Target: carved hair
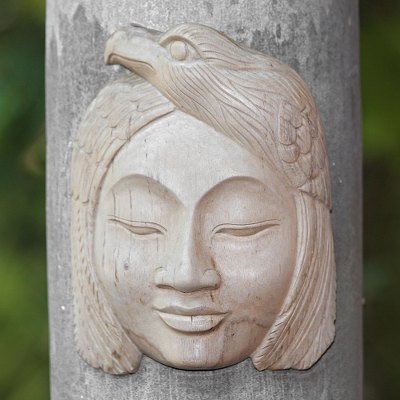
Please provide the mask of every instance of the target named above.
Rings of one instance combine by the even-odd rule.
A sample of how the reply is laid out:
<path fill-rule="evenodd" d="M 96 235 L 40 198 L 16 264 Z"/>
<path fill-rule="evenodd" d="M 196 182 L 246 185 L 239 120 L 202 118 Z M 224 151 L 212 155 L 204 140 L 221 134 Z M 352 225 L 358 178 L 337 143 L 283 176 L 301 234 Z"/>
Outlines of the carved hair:
<path fill-rule="evenodd" d="M 125 332 L 109 306 L 95 273 L 93 249 L 94 218 L 102 184 L 110 165 L 121 148 L 143 127 L 179 108 L 205 122 L 259 156 L 272 162 L 291 186 L 299 189 L 295 197 L 298 224 L 297 260 L 291 284 L 280 313 L 259 347 L 251 356 L 256 369 L 309 368 L 324 352 L 333 340 L 335 312 L 335 269 L 330 218 L 330 183 L 322 127 L 311 96 L 296 73 L 290 71 L 290 86 L 285 82 L 287 96 L 274 103 L 254 88 L 242 88 L 242 92 L 246 90 L 270 103 L 274 111 L 266 123 L 270 128 L 269 137 L 258 138 L 249 127 L 251 123 L 237 116 L 227 125 L 226 118 L 233 118 L 231 113 L 225 115 L 223 110 L 220 119 L 169 100 L 148 82 L 135 76 L 112 83 L 101 91 L 90 106 L 81 124 L 75 143 L 72 160 L 72 253 L 75 320 L 75 339 L 79 354 L 92 365 L 114 374 L 134 372 L 139 366 L 141 353 Z M 296 98 L 305 93 L 309 102 L 303 109 L 296 105 Z M 242 94 L 238 94 L 237 106 L 240 110 Z M 242 104 L 242 113 L 249 113 L 248 106 Z"/>
<path fill-rule="evenodd" d="M 136 371 L 140 363 L 141 353 L 125 332 L 107 302 L 95 272 L 93 251 L 95 215 L 102 183 L 110 165 L 120 149 L 142 128 L 154 120 L 171 112 L 176 108 L 171 103 L 149 84 L 141 79 L 133 77 L 126 80 L 115 82 L 103 88 L 89 107 L 79 129 L 72 154 L 72 219 L 71 223 L 72 255 L 72 277 L 74 297 L 75 340 L 78 351 L 82 357 L 92 365 L 112 374 L 123 374 Z"/>

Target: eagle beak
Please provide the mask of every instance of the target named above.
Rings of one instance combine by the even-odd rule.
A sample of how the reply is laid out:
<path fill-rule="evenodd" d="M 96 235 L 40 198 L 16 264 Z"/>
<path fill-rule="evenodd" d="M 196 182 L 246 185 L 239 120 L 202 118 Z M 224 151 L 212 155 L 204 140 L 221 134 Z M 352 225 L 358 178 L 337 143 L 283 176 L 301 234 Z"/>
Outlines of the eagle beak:
<path fill-rule="evenodd" d="M 107 65 L 119 64 L 145 78 L 148 78 L 150 74 L 154 72 L 160 55 L 164 49 L 158 44 L 158 40 L 162 33 L 151 30 L 135 25 L 126 29 L 118 31 L 111 35 L 106 43 L 104 56 L 104 60 Z"/>

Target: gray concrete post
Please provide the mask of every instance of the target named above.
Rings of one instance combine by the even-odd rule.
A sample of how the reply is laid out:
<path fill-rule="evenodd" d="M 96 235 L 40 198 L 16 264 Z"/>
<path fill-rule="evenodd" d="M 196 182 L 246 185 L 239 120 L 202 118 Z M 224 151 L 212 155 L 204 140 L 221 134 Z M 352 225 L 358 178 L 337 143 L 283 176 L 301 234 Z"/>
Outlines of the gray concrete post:
<path fill-rule="evenodd" d="M 193 399 L 360 400 L 362 375 L 361 336 L 361 170 L 357 0 L 226 0 L 212 1 L 180 0 L 95 0 L 47 0 L 47 226 L 52 400 L 58 400 Z M 122 74 L 121 69 L 103 65 L 103 46 L 109 31 L 132 22 L 162 30 L 181 22 L 199 22 L 212 26 L 257 49 L 277 57 L 295 68 L 309 85 L 317 101 L 326 130 L 333 185 L 333 220 L 338 283 L 337 296 L 337 333 L 335 343 L 314 367 L 306 371 L 257 372 L 249 360 L 223 370 L 190 372 L 172 369 L 145 358 L 137 374 L 121 377 L 110 376 L 87 365 L 75 352 L 73 340 L 73 315 L 71 285 L 70 233 L 70 169 L 71 141 L 85 109 L 103 86 Z"/>

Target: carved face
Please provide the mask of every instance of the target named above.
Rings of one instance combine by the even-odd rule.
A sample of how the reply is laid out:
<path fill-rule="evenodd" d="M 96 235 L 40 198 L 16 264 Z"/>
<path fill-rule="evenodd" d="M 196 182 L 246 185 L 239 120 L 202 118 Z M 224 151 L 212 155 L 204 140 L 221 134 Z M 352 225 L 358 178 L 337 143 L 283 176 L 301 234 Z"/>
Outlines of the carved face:
<path fill-rule="evenodd" d="M 295 264 L 296 254 L 297 224 L 293 190 L 285 185 L 276 172 L 260 159 L 209 126 L 186 114 L 177 111 L 145 127 L 126 144 L 112 162 L 102 187 L 96 214 L 94 252 L 97 276 L 115 315 L 129 336 L 143 353 L 161 362 L 178 368 L 197 369 L 218 368 L 238 362 L 252 354 L 265 336 L 279 312 L 288 290 Z"/>

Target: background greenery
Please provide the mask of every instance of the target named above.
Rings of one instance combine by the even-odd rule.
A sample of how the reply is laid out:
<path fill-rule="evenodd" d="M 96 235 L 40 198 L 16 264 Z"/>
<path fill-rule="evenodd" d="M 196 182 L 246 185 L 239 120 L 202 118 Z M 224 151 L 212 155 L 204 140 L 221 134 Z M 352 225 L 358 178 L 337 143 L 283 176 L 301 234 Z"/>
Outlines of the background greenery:
<path fill-rule="evenodd" d="M 0 0 L 0 188 L 0 343 L 0 400 L 45 400 L 49 398 L 47 312 L 45 256 L 44 153 L 44 0 Z M 400 353 L 400 273 L 398 258 L 400 243 L 400 78 L 400 0 L 361 0 L 361 54 L 364 146 L 365 158 L 364 165 L 365 291 L 365 400 L 400 400 L 400 364 L 398 360 Z"/>

